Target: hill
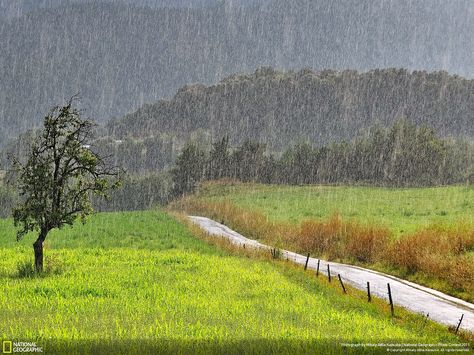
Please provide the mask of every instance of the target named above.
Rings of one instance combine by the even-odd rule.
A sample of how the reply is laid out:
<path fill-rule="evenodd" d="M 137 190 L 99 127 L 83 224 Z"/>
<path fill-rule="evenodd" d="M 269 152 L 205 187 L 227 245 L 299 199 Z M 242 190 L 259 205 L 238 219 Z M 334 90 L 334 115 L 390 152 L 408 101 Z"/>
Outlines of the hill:
<path fill-rule="evenodd" d="M 325 70 L 318 72 L 307 69 L 295 72 L 281 72 L 268 68 L 261 68 L 251 75 L 233 75 L 212 86 L 191 85 L 181 88 L 171 100 L 162 100 L 154 104 L 147 105 L 117 121 L 111 121 L 108 126 L 110 134 L 120 138 L 128 136 L 143 137 L 159 133 L 172 133 L 182 137 L 203 129 L 215 140 L 227 134 L 234 144 L 250 139 L 266 143 L 271 149 L 280 150 L 290 144 L 304 140 L 318 146 L 364 134 L 368 128 L 378 123 L 389 127 L 401 116 L 418 125 L 427 125 L 443 136 L 448 135 L 474 137 L 474 81 L 440 72 L 411 71 L 400 69 L 375 70 L 367 72 Z"/>
<path fill-rule="evenodd" d="M 280 0 L 245 2 L 249 7 L 236 6 L 240 1 L 198 2 L 209 6 L 189 8 L 190 1 L 179 2 L 183 7 L 170 8 L 161 0 L 163 7 L 149 8 L 150 1 L 101 2 L 51 1 L 24 1 L 27 10 L 21 15 L 0 19 L 0 79 L 0 144 L 39 123 L 45 111 L 50 107 L 79 92 L 89 115 L 102 122 L 112 117 L 119 117 L 147 103 L 170 97 L 178 88 L 188 83 L 212 84 L 233 73 L 251 72 L 262 66 L 289 69 L 309 67 L 319 70 L 325 68 L 367 70 L 373 68 L 402 67 L 410 69 L 444 70 L 468 77 L 473 77 L 472 53 L 474 49 L 474 4 L 469 0 L 427 0 L 413 1 L 365 0 L 361 1 L 307 0 L 287 1 Z M 11 5 L 13 14 L 19 8 Z M 7 9 L 9 1 L 1 3 Z"/>

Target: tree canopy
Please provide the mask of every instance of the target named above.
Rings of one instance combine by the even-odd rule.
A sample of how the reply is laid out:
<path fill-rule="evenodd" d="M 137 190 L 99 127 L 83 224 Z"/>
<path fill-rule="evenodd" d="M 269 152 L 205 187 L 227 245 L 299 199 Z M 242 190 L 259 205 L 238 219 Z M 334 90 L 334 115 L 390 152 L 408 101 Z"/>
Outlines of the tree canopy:
<path fill-rule="evenodd" d="M 33 231 L 39 231 L 39 236 L 34 244 L 35 256 L 35 267 L 37 271 L 42 271 L 43 265 L 43 243 L 49 231 L 55 228 L 60 228 L 65 225 L 72 225 L 78 216 L 85 222 L 85 217 L 93 211 L 91 200 L 92 195 L 106 196 L 109 189 L 117 187 L 120 182 L 117 169 L 108 165 L 104 159 L 92 150 L 89 144 L 93 134 L 94 123 L 90 120 L 81 118 L 80 112 L 72 106 L 73 98 L 65 106 L 53 108 L 45 118 L 42 133 L 33 142 L 26 160 L 14 159 L 14 174 L 21 201 L 13 210 L 14 224 L 18 227 L 17 240 L 21 239 L 27 233 Z"/>

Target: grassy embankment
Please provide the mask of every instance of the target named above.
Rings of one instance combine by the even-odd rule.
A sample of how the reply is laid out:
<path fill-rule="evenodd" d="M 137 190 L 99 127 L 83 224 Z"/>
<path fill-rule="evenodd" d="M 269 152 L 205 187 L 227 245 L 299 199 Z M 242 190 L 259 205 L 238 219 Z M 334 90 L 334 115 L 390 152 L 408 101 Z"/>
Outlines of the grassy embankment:
<path fill-rule="evenodd" d="M 474 301 L 474 187 L 470 186 L 406 189 L 358 187 L 309 186 L 297 187 L 232 183 L 204 183 L 197 194 L 175 203 L 174 207 L 186 210 L 190 213 L 202 214 L 224 222 L 249 237 L 265 241 L 270 244 L 304 253 L 310 252 L 315 256 L 361 265 L 396 275 L 426 285 L 469 301 Z"/>
<path fill-rule="evenodd" d="M 50 273 L 42 277 L 18 277 L 18 266 L 31 258 L 33 235 L 28 235 L 21 243 L 16 243 L 11 220 L 0 220 L 0 282 L 2 289 L 0 296 L 0 339 L 35 342 L 47 352 L 142 353 L 197 353 L 201 352 L 250 353 L 266 352 L 289 353 L 312 352 L 339 353 L 343 342 L 384 342 L 447 343 L 460 341 L 444 327 L 430 322 L 425 323 L 422 317 L 398 309 L 396 319 L 390 319 L 387 305 L 380 301 L 368 304 L 364 295 L 351 289 L 352 297 L 344 296 L 337 287 L 280 261 L 274 262 L 234 255 L 228 250 L 215 247 L 195 237 L 187 228 L 163 212 L 148 211 L 144 212 L 99 214 L 92 217 L 89 223 L 53 232 L 47 241 L 46 263 Z"/>

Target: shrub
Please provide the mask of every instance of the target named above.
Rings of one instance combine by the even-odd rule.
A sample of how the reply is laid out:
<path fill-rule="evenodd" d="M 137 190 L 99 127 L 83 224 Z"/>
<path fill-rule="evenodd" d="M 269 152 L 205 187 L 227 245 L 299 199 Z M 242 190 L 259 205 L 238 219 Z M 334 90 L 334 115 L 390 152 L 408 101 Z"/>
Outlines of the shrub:
<path fill-rule="evenodd" d="M 372 262 L 377 260 L 388 244 L 390 239 L 390 234 L 389 229 L 367 225 L 362 225 L 353 221 L 344 222 L 339 214 L 334 214 L 326 221 L 319 221 L 311 220 L 302 222 L 299 241 L 300 245 L 303 249 L 325 255 L 329 258 L 349 258 L 364 262 Z"/>
<path fill-rule="evenodd" d="M 63 263 L 62 262 L 60 258 L 53 254 L 54 255 L 47 255 L 45 258 L 45 267 L 43 273 L 44 274 L 53 275 L 57 275 L 63 273 L 64 269 Z"/>
<path fill-rule="evenodd" d="M 379 260 L 387 247 L 391 239 L 391 234 L 389 230 L 385 228 L 369 225 L 361 225 L 351 221 L 347 226 L 347 233 L 345 251 L 347 257 L 355 258 L 357 261 L 366 262 L 374 262 Z"/>
<path fill-rule="evenodd" d="M 63 266 L 59 258 L 53 255 L 47 255 L 45 258 L 44 269 L 42 273 L 41 271 L 41 276 L 62 274 L 63 270 Z M 17 276 L 20 278 L 29 278 L 34 277 L 39 275 L 35 270 L 33 261 L 29 259 L 17 262 Z"/>
<path fill-rule="evenodd" d="M 341 257 L 344 247 L 346 234 L 344 232 L 345 227 L 340 216 L 338 214 L 334 214 L 326 221 L 309 220 L 302 223 L 298 240 L 301 248 L 306 251 L 310 252 L 310 251 L 325 255 L 330 259 Z"/>
<path fill-rule="evenodd" d="M 24 260 L 17 263 L 17 273 L 19 278 L 28 278 L 33 277 L 37 274 L 36 273 L 33 262 L 30 260 Z"/>
<path fill-rule="evenodd" d="M 471 295 L 474 294 L 474 262 L 473 258 L 466 255 L 464 255 L 453 259 L 451 264 L 449 267 L 449 275 L 448 275 L 451 285 L 455 288 L 459 290 L 464 290 L 470 293 Z"/>
<path fill-rule="evenodd" d="M 392 244 L 385 256 L 387 262 L 400 268 L 404 269 L 410 273 L 415 273 L 420 272 L 431 277 L 442 280 L 454 288 L 462 291 L 473 292 L 474 288 L 472 280 L 474 280 L 474 259 L 465 253 L 473 249 L 474 231 L 466 226 L 459 226 L 455 228 L 448 229 L 437 226 L 432 226 L 402 238 Z"/>

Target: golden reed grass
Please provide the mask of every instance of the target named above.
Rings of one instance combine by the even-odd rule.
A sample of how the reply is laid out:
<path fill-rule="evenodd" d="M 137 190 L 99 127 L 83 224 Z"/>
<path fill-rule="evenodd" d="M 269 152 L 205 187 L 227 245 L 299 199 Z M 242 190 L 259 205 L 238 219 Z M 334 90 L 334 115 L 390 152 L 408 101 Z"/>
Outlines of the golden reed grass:
<path fill-rule="evenodd" d="M 437 278 L 444 281 L 456 290 L 474 295 L 474 253 L 474 230 L 470 227 L 462 225 L 449 228 L 438 226 L 432 226 L 402 237 L 398 240 L 392 242 L 384 258 L 393 265 L 405 270 L 409 273 L 421 272 L 433 278 Z"/>

